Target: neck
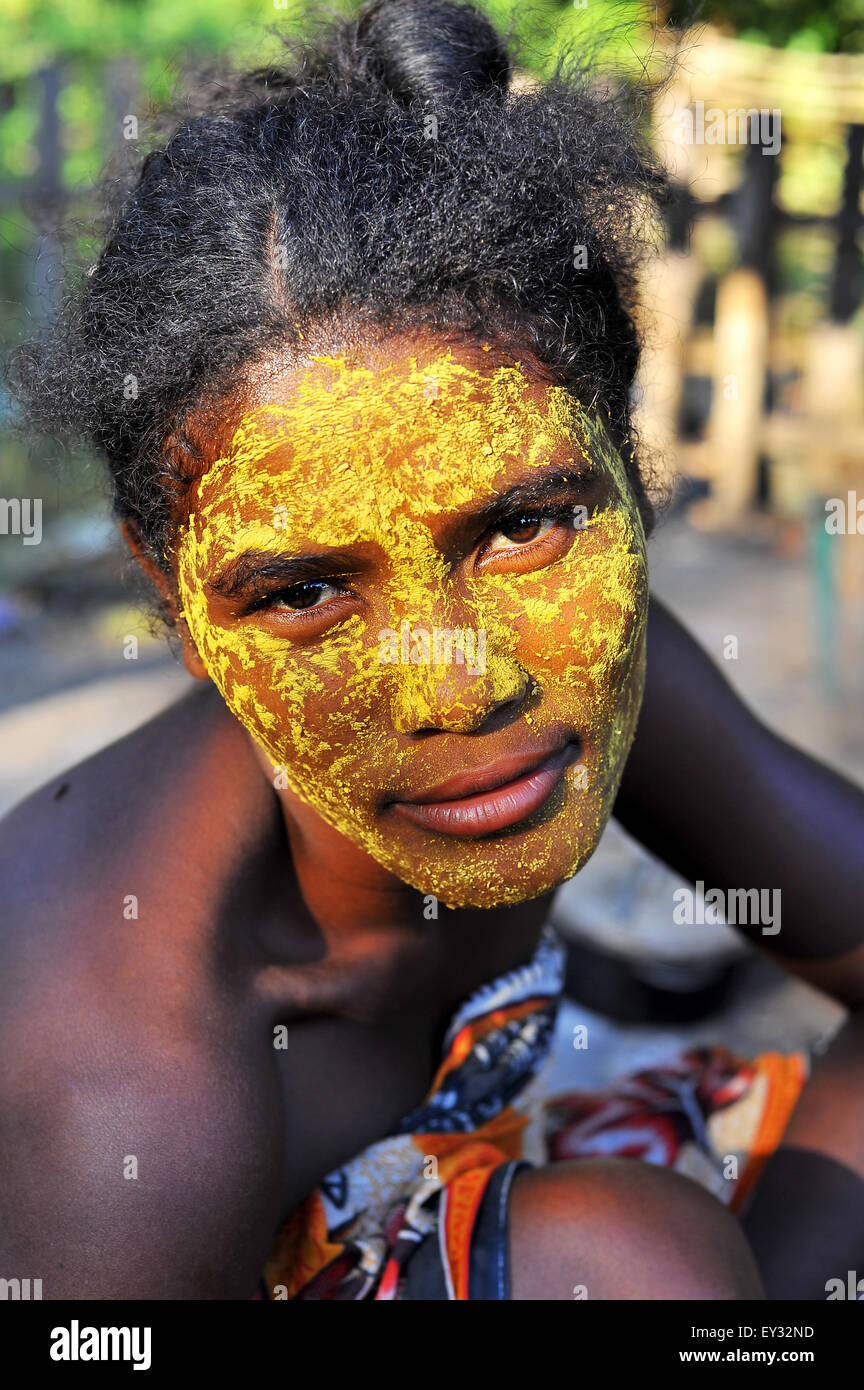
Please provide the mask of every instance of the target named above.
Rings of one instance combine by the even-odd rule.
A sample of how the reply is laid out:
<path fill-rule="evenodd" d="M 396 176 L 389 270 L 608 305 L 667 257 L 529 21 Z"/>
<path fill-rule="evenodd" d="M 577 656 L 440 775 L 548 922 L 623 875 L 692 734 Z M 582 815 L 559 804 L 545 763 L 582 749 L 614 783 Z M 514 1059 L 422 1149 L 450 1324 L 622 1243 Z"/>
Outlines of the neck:
<path fill-rule="evenodd" d="M 403 882 L 291 794 L 279 792 L 279 801 L 295 874 L 304 905 L 321 935 L 324 960 L 319 954 L 315 970 L 338 980 L 339 1012 L 368 1017 L 406 1007 L 420 1000 L 438 1000 L 444 1009 L 455 1007 L 473 988 L 529 960 L 548 914 L 551 894 L 514 905 L 491 909 L 446 907 Z M 265 754 L 256 747 L 256 756 L 272 786 L 271 768 Z"/>

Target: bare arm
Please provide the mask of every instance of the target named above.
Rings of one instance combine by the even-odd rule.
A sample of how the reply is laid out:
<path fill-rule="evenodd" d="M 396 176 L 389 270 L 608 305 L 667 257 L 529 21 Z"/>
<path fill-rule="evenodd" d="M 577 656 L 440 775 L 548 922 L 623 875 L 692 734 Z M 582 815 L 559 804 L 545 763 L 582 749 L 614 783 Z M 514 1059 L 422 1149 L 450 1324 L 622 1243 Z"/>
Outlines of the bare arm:
<path fill-rule="evenodd" d="M 758 1261 L 769 1299 L 827 1299 L 830 1279 L 841 1279 L 845 1289 L 848 1271 L 855 1271 L 864 1296 L 864 1010 L 855 1010 L 823 1056 L 818 1058 L 779 1148 L 767 1164 L 743 1218 L 744 1228 Z"/>
<path fill-rule="evenodd" d="M 755 887 L 782 890 L 782 925 L 777 936 L 763 934 L 759 925 L 741 930 L 789 971 L 810 978 L 802 967 L 808 961 L 823 964 L 818 986 L 848 1006 L 864 1002 L 864 953 L 857 959 L 848 954 L 864 942 L 864 792 L 772 733 L 749 711 L 698 644 L 663 606 L 652 600 L 648 637 L 648 671 L 643 711 L 614 812 L 626 830 L 684 877 L 723 890 Z"/>
<path fill-rule="evenodd" d="M 227 775 L 240 798 L 245 767 L 212 729 L 201 698 L 180 705 L 65 775 L 62 800 L 42 789 L 0 824 L 0 1276 L 42 1279 L 43 1298 L 198 1299 L 251 1297 L 281 1213 L 283 1121 L 265 1009 L 242 986 L 220 985 L 213 934 L 206 929 L 208 881 L 219 880 L 212 863 L 202 860 L 202 842 L 223 865 L 241 830 L 258 825 L 246 795 L 243 815 L 209 811 L 226 804 L 220 780 Z M 141 919 L 123 918 L 124 894 L 140 895 Z M 198 854 L 191 856 L 189 823 L 196 826 Z"/>
<path fill-rule="evenodd" d="M 29 1029 L 15 1037 L 4 1029 L 4 1076 L 0 1098 L 0 1264 L 5 1277 L 41 1278 L 43 1299 L 247 1299 L 253 1295 L 279 1216 L 280 1123 L 263 1086 L 249 1087 L 239 1062 L 225 1064 L 226 1048 L 216 1055 L 165 1036 L 157 1048 L 140 1034 L 109 1039 L 95 1027 L 59 1028 L 45 1013 L 29 1015 Z"/>
<path fill-rule="evenodd" d="M 769 731 L 750 712 L 684 628 L 658 603 L 652 600 L 646 699 L 615 811 L 625 828 L 684 877 L 721 889 L 759 887 L 782 890 L 782 929 L 776 936 L 764 935 L 759 925 L 740 929 L 779 965 L 852 1009 L 853 1014 L 815 1066 L 777 1153 L 769 1161 L 743 1220 L 770 1297 L 826 1298 L 826 1281 L 864 1267 L 864 911 L 864 793 Z"/>

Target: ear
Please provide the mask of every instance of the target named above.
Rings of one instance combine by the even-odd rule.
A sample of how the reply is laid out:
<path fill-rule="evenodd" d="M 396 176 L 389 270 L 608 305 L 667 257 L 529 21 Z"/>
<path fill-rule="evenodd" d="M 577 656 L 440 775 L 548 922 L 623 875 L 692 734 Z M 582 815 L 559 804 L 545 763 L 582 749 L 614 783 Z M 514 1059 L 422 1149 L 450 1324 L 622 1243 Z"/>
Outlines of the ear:
<path fill-rule="evenodd" d="M 175 629 L 180 639 L 184 664 L 189 674 L 198 679 L 209 680 L 209 675 L 195 645 L 186 622 L 178 611 L 176 590 L 172 581 L 156 563 L 145 548 L 133 523 L 123 522 L 120 529 L 131 552 L 169 609 Z"/>

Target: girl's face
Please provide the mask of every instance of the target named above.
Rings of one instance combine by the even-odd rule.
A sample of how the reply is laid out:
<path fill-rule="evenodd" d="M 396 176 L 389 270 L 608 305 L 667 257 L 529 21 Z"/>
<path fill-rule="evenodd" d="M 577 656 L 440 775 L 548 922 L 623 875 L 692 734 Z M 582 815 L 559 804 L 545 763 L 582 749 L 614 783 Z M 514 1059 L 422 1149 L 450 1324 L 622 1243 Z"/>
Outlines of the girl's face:
<path fill-rule="evenodd" d="M 419 358 L 392 348 L 371 367 L 340 356 L 310 357 L 303 369 L 276 377 L 241 419 L 230 447 L 197 482 L 175 554 L 182 610 L 198 652 L 229 707 L 267 753 L 289 789 L 399 878 L 452 907 L 509 905 L 544 893 L 576 872 L 594 851 L 610 812 L 635 726 L 642 690 L 647 589 L 643 530 L 622 462 L 598 418 L 587 415 L 567 392 L 516 366 L 496 366 L 480 347 L 441 348 Z"/>

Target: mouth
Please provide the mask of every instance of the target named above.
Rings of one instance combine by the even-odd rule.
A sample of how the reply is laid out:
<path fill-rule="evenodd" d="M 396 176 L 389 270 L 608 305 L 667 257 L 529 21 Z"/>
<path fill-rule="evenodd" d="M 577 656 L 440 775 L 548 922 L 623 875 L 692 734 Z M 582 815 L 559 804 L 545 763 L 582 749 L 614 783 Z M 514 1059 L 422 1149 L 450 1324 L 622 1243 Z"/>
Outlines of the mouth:
<path fill-rule="evenodd" d="M 393 801 L 391 809 L 414 825 L 446 835 L 472 837 L 487 835 L 518 824 L 539 810 L 560 782 L 567 768 L 576 761 L 580 750 L 580 742 L 571 740 L 543 753 L 533 752 L 501 759 L 490 767 L 452 777 L 416 799 Z"/>

